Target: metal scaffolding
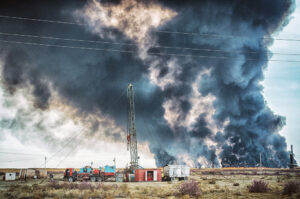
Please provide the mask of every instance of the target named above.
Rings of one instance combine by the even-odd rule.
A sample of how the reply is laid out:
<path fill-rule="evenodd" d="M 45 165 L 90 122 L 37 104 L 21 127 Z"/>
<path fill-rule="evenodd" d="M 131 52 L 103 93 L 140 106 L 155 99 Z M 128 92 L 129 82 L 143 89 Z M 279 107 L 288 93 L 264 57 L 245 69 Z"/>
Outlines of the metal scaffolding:
<path fill-rule="evenodd" d="M 135 115 L 134 98 L 134 94 L 133 85 L 130 83 L 128 86 L 127 90 L 128 104 L 128 114 L 127 133 L 127 150 L 131 149 L 130 150 L 130 167 L 131 169 L 135 169 L 138 168 L 138 158 L 139 160 L 137 149 L 136 126 L 135 128 Z"/>

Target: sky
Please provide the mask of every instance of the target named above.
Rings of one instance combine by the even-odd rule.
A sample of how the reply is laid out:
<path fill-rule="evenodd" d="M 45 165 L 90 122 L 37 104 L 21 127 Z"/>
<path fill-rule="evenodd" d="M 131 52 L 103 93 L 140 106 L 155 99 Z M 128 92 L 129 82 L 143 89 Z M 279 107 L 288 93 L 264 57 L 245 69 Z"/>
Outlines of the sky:
<path fill-rule="evenodd" d="M 300 71 L 299 62 L 279 62 L 266 60 L 300 60 L 297 55 L 279 55 L 275 53 L 300 53 L 299 42 L 279 39 L 294 39 L 300 37 L 296 30 L 300 24 L 300 1 L 296 0 L 296 8 L 289 19 L 285 18 L 290 9 L 286 0 L 277 0 L 269 7 L 269 1 L 242 1 L 238 0 L 218 1 L 193 1 L 189 2 L 164 0 L 154 1 L 140 1 L 130 0 L 101 2 L 96 0 L 80 1 L 43 1 L 30 0 L 29 3 L 14 5 L 14 1 L 6 1 L 0 9 L 0 15 L 15 16 L 58 21 L 70 21 L 86 25 L 80 25 L 0 17 L 1 28 L 0 55 L 0 127 L 2 135 L 0 139 L 0 167 L 45 167 L 81 167 L 85 165 L 103 166 L 111 163 L 116 158 L 117 167 L 125 167 L 129 160 L 129 153 L 126 149 L 126 87 L 129 82 L 133 83 L 135 91 L 136 121 L 139 152 L 141 167 L 153 167 L 173 163 L 187 164 L 193 167 L 232 166 L 257 166 L 261 153 L 263 165 L 271 167 L 287 167 L 289 146 L 293 143 L 297 161 L 300 162 L 300 125 L 298 121 L 300 114 Z M 197 32 L 201 35 L 179 34 L 175 32 Z M 272 44 L 266 39 L 271 33 L 275 39 Z M 65 46 L 82 46 L 80 49 Z M 197 56 L 184 56 L 190 53 Z M 216 36 L 204 36 L 208 33 Z M 281 27 L 288 20 L 288 25 Z M 162 32 L 166 30 L 174 33 Z M 273 51 L 273 56 L 268 58 Z"/>
<path fill-rule="evenodd" d="M 286 124 L 280 133 L 286 137 L 288 146 L 293 145 L 297 161 L 300 162 L 300 125 L 299 121 L 300 115 L 300 67 L 299 63 L 291 63 L 269 62 L 269 66 L 265 72 L 265 80 L 263 81 L 264 89 L 264 95 L 268 104 L 275 113 L 286 117 Z M 294 39 L 299 37 L 298 27 L 300 26 L 300 1 L 297 0 L 295 12 L 291 15 L 291 20 L 287 26 L 279 33 L 275 35 L 275 38 L 292 38 Z M 290 42 L 275 40 L 273 45 L 269 48 L 273 52 L 285 52 L 300 53 L 299 42 Z M 273 55 L 273 59 L 279 59 L 298 60 L 300 56 L 293 56 Z"/>

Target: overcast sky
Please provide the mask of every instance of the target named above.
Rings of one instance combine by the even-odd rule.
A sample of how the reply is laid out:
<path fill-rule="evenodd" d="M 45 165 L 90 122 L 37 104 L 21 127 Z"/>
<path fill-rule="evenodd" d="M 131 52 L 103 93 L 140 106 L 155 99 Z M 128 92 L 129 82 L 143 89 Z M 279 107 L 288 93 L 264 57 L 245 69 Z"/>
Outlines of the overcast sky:
<path fill-rule="evenodd" d="M 264 94 L 267 102 L 271 108 L 275 113 L 286 117 L 286 125 L 281 132 L 282 135 L 286 137 L 290 149 L 290 144 L 294 145 L 294 152 L 296 156 L 296 161 L 300 162 L 300 113 L 300 63 L 298 62 L 293 63 L 285 62 L 269 62 L 269 66 L 265 73 L 265 79 L 263 83 L 264 87 Z M 300 23 L 300 1 L 296 0 L 296 9 L 292 16 L 290 23 L 275 37 L 277 38 L 283 38 L 300 39 L 299 31 Z M 300 42 L 291 42 L 279 40 L 275 40 L 273 46 L 269 49 L 273 52 L 294 53 L 300 53 Z M 273 55 L 272 59 L 300 60 L 300 56 Z"/>

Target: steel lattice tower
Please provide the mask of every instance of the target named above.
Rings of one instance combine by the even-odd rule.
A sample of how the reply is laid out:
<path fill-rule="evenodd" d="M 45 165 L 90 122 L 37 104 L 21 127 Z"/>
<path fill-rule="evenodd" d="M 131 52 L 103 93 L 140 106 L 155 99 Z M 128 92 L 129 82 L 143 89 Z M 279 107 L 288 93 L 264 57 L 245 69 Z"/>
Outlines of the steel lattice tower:
<path fill-rule="evenodd" d="M 128 151 L 130 147 L 130 168 L 133 169 L 138 168 L 138 158 L 139 160 L 137 149 L 136 126 L 135 128 L 135 115 L 134 98 L 134 94 L 133 85 L 130 83 L 128 86 L 127 90 L 128 104 L 128 114 L 127 133 L 127 149 Z"/>

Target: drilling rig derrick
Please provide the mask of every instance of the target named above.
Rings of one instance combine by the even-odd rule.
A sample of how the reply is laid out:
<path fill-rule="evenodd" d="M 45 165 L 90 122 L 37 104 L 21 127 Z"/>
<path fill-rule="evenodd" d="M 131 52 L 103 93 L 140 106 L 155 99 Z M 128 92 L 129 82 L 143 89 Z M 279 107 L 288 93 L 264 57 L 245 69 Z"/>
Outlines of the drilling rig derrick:
<path fill-rule="evenodd" d="M 127 133 L 127 150 L 130 150 L 130 169 L 134 169 L 138 168 L 138 158 L 139 160 L 137 149 L 136 126 L 135 128 L 135 115 L 134 98 L 134 94 L 133 85 L 130 83 L 128 86 L 127 90 L 128 106 L 128 114 Z"/>

